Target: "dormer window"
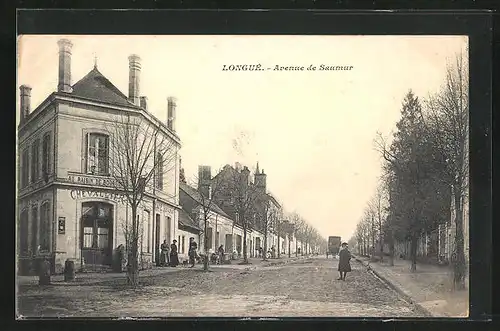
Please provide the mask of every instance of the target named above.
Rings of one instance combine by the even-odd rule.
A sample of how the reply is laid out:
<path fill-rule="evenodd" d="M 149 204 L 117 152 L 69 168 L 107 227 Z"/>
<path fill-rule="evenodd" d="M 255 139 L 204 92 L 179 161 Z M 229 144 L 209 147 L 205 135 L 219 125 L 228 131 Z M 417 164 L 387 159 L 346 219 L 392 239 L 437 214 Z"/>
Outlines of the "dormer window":
<path fill-rule="evenodd" d="M 109 137 L 106 135 L 98 133 L 89 133 L 87 136 L 87 173 L 95 175 L 109 175 Z"/>

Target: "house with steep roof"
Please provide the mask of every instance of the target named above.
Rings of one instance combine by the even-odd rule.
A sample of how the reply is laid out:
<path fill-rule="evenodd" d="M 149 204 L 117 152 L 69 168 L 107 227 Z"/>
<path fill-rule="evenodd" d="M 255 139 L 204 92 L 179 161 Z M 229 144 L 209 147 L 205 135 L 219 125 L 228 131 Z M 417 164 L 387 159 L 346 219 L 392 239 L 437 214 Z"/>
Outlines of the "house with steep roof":
<path fill-rule="evenodd" d="M 218 247 L 222 244 L 226 253 L 241 252 L 241 246 L 237 239 L 243 237 L 243 230 L 240 225 L 236 224 L 232 218 L 222 209 L 218 206 L 216 202 L 211 196 L 211 191 L 204 190 L 203 180 L 203 176 L 202 172 L 207 169 L 200 166 L 198 184 L 196 188 L 186 183 L 185 179 L 180 181 L 179 199 L 183 214 L 189 216 L 199 228 L 198 236 L 196 237 L 199 244 L 199 251 L 204 253 L 205 228 L 203 212 L 208 212 L 206 232 L 207 232 L 208 253 L 217 252 Z M 178 229 L 181 230 L 181 224 Z"/>
<path fill-rule="evenodd" d="M 179 150 L 181 143 L 175 129 L 175 101 L 170 97 L 166 103 L 168 110 L 168 118 L 162 121 L 152 115 L 148 108 L 146 96 L 140 96 L 141 59 L 136 55 L 129 56 L 129 95 L 124 94 L 100 72 L 96 64 L 83 78 L 72 85 L 71 64 L 73 45 L 67 38 L 58 41 L 59 51 L 59 77 L 57 89 L 32 111 L 31 106 L 31 87 L 24 85 L 20 86 L 20 123 L 18 127 L 19 172 L 18 193 L 18 241 L 19 270 L 22 275 L 33 271 L 39 259 L 50 259 L 53 272 L 61 272 L 66 260 L 73 260 L 77 268 L 107 269 L 112 265 L 116 249 L 121 246 L 128 250 L 127 230 L 132 218 L 131 207 L 123 191 L 117 190 L 115 170 L 112 166 L 116 151 L 112 147 L 119 137 L 108 129 L 109 124 L 118 123 L 121 118 L 131 118 L 143 128 L 154 128 L 164 144 L 169 144 L 171 166 L 167 170 L 155 168 L 153 181 L 143 189 L 144 197 L 137 214 L 141 230 L 140 259 L 144 268 L 152 266 L 159 258 L 159 248 L 164 239 L 170 242 L 176 237 L 179 220 Z M 164 158 L 163 154 L 156 153 L 153 158 Z"/>

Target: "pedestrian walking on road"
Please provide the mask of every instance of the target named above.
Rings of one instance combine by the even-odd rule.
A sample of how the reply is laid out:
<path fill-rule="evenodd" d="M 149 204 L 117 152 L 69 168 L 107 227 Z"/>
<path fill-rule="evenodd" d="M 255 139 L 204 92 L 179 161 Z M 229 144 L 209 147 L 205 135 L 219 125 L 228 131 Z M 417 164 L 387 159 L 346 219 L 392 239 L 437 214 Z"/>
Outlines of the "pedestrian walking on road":
<path fill-rule="evenodd" d="M 337 280 L 341 280 L 345 281 L 346 276 L 347 272 L 351 272 L 351 267 L 350 263 L 351 255 L 350 251 L 348 249 L 348 244 L 346 243 L 342 243 L 342 248 L 339 253 L 338 272 L 339 270 L 340 278 Z"/>
<path fill-rule="evenodd" d="M 189 257 L 189 261 L 191 265 L 191 269 L 192 268 L 195 266 L 196 260 L 196 252 L 198 247 L 196 242 L 194 241 L 194 237 L 191 237 L 190 240 L 188 255 Z"/>
<path fill-rule="evenodd" d="M 177 244 L 176 246 L 177 241 L 175 240 L 174 239 L 172 245 L 171 243 L 170 258 L 170 266 L 175 267 L 179 264 L 178 253 L 177 248 Z"/>

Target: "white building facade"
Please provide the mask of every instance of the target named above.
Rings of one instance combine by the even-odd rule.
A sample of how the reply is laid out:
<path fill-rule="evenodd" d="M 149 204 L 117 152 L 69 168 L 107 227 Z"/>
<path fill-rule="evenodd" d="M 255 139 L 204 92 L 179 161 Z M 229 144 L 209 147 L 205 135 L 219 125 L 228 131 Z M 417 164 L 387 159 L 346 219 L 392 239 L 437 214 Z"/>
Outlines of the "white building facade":
<path fill-rule="evenodd" d="M 176 235 L 179 205 L 178 196 L 179 176 L 178 151 L 181 143 L 175 132 L 175 115 L 171 116 L 166 125 L 150 114 L 147 109 L 147 99 L 139 96 L 140 59 L 136 56 L 129 57 L 129 97 L 123 94 L 95 67 L 76 84 L 71 84 L 71 61 L 72 43 L 68 40 L 60 40 L 59 44 L 59 80 L 57 92 L 52 93 L 32 113 L 30 107 L 30 87 L 21 86 L 21 120 L 18 130 L 20 156 L 18 202 L 19 217 L 18 228 L 18 251 L 20 272 L 26 274 L 36 269 L 36 262 L 42 258 L 51 260 L 53 272 L 61 272 L 67 259 L 73 260 L 77 267 L 111 267 L 118 247 L 129 248 L 125 236 L 131 223 L 132 211 L 124 193 L 118 189 L 113 168 L 113 143 L 118 139 L 110 128 L 126 116 L 143 126 L 157 128 L 160 137 L 171 145 L 171 166 L 169 171 L 155 171 L 154 183 L 145 185 L 144 198 L 137 213 L 141 228 L 140 259 L 144 268 L 150 267 L 159 256 L 159 246 L 164 239 L 171 241 Z"/>

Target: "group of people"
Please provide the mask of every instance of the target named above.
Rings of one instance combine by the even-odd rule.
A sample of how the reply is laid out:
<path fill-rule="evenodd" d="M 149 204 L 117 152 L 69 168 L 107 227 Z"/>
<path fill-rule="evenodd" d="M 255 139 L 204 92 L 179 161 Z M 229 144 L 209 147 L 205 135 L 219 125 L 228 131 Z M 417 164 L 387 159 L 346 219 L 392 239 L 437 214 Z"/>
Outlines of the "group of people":
<path fill-rule="evenodd" d="M 168 245 L 167 240 L 164 240 L 160 247 L 161 254 L 160 255 L 160 266 L 165 266 L 176 267 L 179 263 L 178 253 L 177 240 L 173 240 L 172 244 Z M 189 248 L 188 252 L 189 262 L 191 265 L 191 267 L 194 267 L 196 263 L 196 257 L 198 256 L 197 252 L 198 246 L 193 237 L 189 238 Z"/>

